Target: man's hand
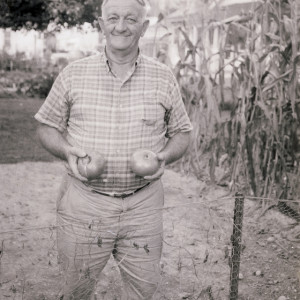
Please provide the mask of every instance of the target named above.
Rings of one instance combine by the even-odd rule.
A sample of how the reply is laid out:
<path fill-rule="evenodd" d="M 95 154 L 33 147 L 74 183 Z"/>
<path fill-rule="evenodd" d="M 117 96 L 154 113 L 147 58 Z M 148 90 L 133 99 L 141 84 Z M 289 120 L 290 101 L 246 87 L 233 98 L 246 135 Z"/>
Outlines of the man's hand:
<path fill-rule="evenodd" d="M 69 175 L 70 175 L 80 180 L 81 181 L 87 181 L 87 178 L 86 178 L 81 175 L 80 174 L 78 170 L 78 158 L 81 158 L 86 157 L 87 154 L 82 150 L 82 149 L 70 146 L 70 147 L 67 148 L 66 153 L 66 161 L 67 159 L 66 167 L 68 171 Z"/>
<path fill-rule="evenodd" d="M 77 162 L 78 164 L 78 158 L 85 157 L 87 154 L 81 149 L 73 146 L 68 143 L 62 133 L 57 130 L 56 128 L 49 126 L 45 124 L 39 124 L 37 131 L 37 137 L 45 149 L 55 156 L 67 162 L 66 164 L 65 164 L 69 174 L 70 175 L 82 181 L 87 181 L 87 179 L 79 174 L 78 167 Z"/>
<path fill-rule="evenodd" d="M 164 173 L 166 162 L 166 157 L 164 153 L 162 152 L 161 152 L 157 154 L 157 157 L 160 163 L 160 167 L 156 173 L 150 176 L 145 176 L 144 179 L 147 180 L 152 181 L 160 179 L 161 177 Z"/>
<path fill-rule="evenodd" d="M 151 181 L 159 179 L 164 173 L 165 167 L 165 165 L 169 164 L 181 158 L 182 156 L 185 152 L 189 144 L 190 136 L 190 132 L 179 132 L 168 140 L 167 144 L 163 150 L 157 154 L 158 159 L 160 162 L 160 167 L 159 169 L 154 175 L 150 176 L 145 176 L 144 179 Z"/>

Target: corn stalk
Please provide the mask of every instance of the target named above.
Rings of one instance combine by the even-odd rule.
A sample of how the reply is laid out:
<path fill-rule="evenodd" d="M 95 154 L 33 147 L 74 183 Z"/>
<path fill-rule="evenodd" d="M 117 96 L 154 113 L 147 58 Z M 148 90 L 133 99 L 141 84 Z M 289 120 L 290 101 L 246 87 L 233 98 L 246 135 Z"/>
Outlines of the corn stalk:
<path fill-rule="evenodd" d="M 243 187 L 257 196 L 276 197 L 290 196 L 295 199 L 299 175 L 299 142 L 300 92 L 299 65 L 300 61 L 299 42 L 299 5 L 296 0 L 283 1 L 275 0 L 264 0 L 250 17 L 244 18 L 230 24 L 212 23 L 201 28 L 198 41 L 193 43 L 189 38 L 188 29 L 181 27 L 182 40 L 178 46 L 182 50 L 185 46 L 187 50 L 176 67 L 175 72 L 180 83 L 187 110 L 194 126 L 193 141 L 189 151 L 183 161 L 183 167 L 190 169 L 200 178 L 203 174 L 203 170 L 207 167 L 212 181 L 216 181 L 215 171 L 225 154 L 228 168 L 228 182 L 232 190 Z M 234 28 L 245 31 L 244 49 L 238 50 L 235 44 L 230 51 L 234 52 L 233 59 L 225 60 L 226 43 L 224 37 Z M 229 120 L 222 119 L 224 100 L 227 92 L 224 86 L 224 68 L 231 65 L 231 101 L 232 107 Z M 208 33 L 216 28 L 219 32 L 218 51 L 210 52 L 211 47 L 207 41 Z M 219 58 L 219 71 L 211 70 L 211 63 Z M 208 167 L 204 163 L 205 159 L 209 161 Z"/>

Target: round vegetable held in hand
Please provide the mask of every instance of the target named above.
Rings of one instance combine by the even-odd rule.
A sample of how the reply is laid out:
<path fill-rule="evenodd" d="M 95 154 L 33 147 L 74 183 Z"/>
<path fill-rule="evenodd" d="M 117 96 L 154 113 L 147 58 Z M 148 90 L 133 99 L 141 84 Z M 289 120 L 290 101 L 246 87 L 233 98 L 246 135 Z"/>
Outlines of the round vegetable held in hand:
<path fill-rule="evenodd" d="M 103 155 L 96 151 L 94 151 L 88 150 L 87 152 L 86 150 L 87 156 L 78 159 L 78 170 L 80 174 L 81 175 L 89 180 L 92 180 L 97 178 L 103 173 L 106 163 L 105 159 L 104 159 Z"/>
<path fill-rule="evenodd" d="M 160 167 L 160 163 L 155 153 L 149 150 L 145 149 L 140 149 L 136 151 L 132 154 L 131 161 L 130 160 L 131 169 L 135 174 L 143 177 L 146 176 L 150 176 L 156 173 Z"/>

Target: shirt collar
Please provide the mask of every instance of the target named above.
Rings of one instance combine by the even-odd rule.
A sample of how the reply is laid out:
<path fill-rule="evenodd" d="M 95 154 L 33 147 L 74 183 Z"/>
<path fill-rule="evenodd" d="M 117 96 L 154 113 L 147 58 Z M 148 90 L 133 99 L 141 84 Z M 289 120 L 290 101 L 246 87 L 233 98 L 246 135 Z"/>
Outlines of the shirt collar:
<path fill-rule="evenodd" d="M 105 65 L 107 72 L 111 72 L 111 68 L 109 64 L 109 61 L 106 54 L 106 47 L 105 47 L 101 54 L 100 58 L 101 62 L 105 63 Z M 142 59 L 142 55 L 140 49 L 138 49 L 138 56 L 135 63 L 135 67 L 136 67 L 141 64 Z"/>

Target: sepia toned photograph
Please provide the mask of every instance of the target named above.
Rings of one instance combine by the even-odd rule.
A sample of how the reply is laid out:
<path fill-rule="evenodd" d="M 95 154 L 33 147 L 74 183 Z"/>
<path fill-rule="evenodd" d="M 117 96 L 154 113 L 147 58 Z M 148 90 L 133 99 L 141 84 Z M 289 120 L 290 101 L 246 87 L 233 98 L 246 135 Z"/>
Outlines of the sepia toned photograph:
<path fill-rule="evenodd" d="M 300 300 L 300 0 L 0 0 L 0 300 Z"/>

